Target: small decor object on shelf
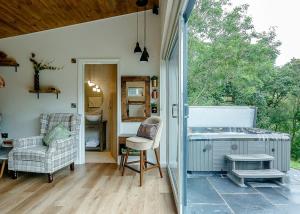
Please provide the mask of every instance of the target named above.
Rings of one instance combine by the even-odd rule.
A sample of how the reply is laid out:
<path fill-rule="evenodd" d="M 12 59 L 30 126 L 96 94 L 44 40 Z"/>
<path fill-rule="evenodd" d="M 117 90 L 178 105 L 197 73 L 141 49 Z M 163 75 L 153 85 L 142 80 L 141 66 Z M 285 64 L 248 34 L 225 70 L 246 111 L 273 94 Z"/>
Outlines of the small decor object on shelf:
<path fill-rule="evenodd" d="M 153 113 L 157 113 L 157 104 L 155 103 L 151 103 L 151 112 Z"/>
<path fill-rule="evenodd" d="M 38 91 L 40 90 L 39 79 L 39 75 L 40 71 L 45 70 L 60 70 L 64 67 L 59 67 L 53 66 L 50 64 L 54 61 L 47 62 L 41 61 L 37 61 L 33 52 L 31 55 L 30 61 L 33 63 L 34 73 L 35 71 L 34 78 L 34 90 Z"/>
<path fill-rule="evenodd" d="M 153 99 L 157 99 L 158 97 L 158 93 L 157 89 L 153 89 L 152 93 L 152 97 Z"/>
<path fill-rule="evenodd" d="M 152 87 L 157 87 L 157 83 L 158 77 L 157 76 L 153 76 L 151 77 Z"/>
<path fill-rule="evenodd" d="M 3 141 L 1 146 L 4 147 L 13 147 L 13 140 L 11 139 L 7 139 L 9 140 L 5 140 Z"/>
<path fill-rule="evenodd" d="M 17 68 L 19 65 L 14 58 L 8 57 L 5 52 L 0 51 L 0 66 L 6 66 L 15 67 L 15 71 L 17 72 Z"/>
<path fill-rule="evenodd" d="M 0 88 L 6 87 L 5 86 L 5 81 L 3 77 L 1 75 L 0 78 Z"/>

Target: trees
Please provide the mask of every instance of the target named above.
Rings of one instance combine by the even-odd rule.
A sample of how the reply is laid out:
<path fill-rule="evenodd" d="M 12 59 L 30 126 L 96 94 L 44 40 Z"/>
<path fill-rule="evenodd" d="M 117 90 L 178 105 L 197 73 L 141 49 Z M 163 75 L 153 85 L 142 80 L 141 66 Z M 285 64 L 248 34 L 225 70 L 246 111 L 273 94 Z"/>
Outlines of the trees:
<path fill-rule="evenodd" d="M 243 5 L 232 8 L 229 0 L 203 0 L 197 1 L 189 22 L 190 29 L 189 40 L 189 80 L 188 84 L 189 94 L 189 103 L 192 105 L 220 105 L 228 104 L 228 101 L 235 105 L 249 105 L 258 107 L 258 119 L 257 123 L 259 127 L 271 129 L 290 133 L 293 141 L 293 145 L 299 145 L 300 151 L 300 85 L 300 60 L 295 59 L 281 67 L 276 67 L 275 62 L 279 52 L 278 48 L 281 43 L 276 38 L 276 33 L 275 28 L 271 28 L 266 32 L 257 32 L 253 26 L 252 19 L 247 13 L 248 5 Z M 292 153 L 296 157 L 296 153 Z"/>

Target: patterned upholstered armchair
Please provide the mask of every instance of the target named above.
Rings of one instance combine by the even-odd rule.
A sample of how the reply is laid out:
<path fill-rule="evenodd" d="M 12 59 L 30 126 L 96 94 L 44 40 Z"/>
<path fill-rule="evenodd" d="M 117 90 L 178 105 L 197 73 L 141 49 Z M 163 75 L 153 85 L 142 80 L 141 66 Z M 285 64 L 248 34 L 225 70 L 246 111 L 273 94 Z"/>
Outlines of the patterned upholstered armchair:
<path fill-rule="evenodd" d="M 74 170 L 74 163 L 76 156 L 76 150 L 79 140 L 80 116 L 76 114 L 62 113 L 55 113 L 51 114 L 41 114 L 40 119 L 41 128 L 40 132 L 40 136 L 19 139 L 14 142 L 14 147 L 9 154 L 8 163 L 8 167 L 12 172 L 12 178 L 17 179 L 17 171 L 41 173 L 47 173 L 49 183 L 53 182 L 53 173 L 58 170 L 69 165 L 71 170 Z M 68 138 L 52 142 L 49 147 L 44 145 L 42 141 L 43 138 L 47 132 L 60 123 L 62 124 L 71 131 L 72 135 Z"/>

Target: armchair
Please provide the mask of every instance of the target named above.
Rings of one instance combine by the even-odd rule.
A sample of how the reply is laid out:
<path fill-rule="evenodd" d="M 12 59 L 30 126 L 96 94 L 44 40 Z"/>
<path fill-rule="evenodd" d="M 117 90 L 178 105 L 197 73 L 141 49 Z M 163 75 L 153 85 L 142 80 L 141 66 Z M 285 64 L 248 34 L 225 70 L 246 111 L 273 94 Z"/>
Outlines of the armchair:
<path fill-rule="evenodd" d="M 41 173 L 48 173 L 48 181 L 50 184 L 53 180 L 53 173 L 60 169 L 70 165 L 70 169 L 74 171 L 74 163 L 76 156 L 76 150 L 79 140 L 80 116 L 76 114 L 60 113 L 55 113 L 53 114 L 41 114 L 40 121 L 41 127 L 40 136 L 37 136 L 26 138 L 17 139 L 14 143 L 14 148 L 10 152 L 8 156 L 8 169 L 12 171 L 12 177 L 16 180 L 18 171 Z M 60 123 L 70 130 L 72 134 L 69 138 L 58 140 L 51 143 L 49 147 L 44 145 L 42 140 L 46 133 L 52 129 L 52 128 Z"/>

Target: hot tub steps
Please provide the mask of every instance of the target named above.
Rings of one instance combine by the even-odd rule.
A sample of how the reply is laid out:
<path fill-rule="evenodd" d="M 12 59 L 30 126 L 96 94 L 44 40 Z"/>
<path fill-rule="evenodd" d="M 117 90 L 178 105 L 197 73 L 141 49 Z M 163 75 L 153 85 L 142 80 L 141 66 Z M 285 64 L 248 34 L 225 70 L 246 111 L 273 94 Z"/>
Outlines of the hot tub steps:
<path fill-rule="evenodd" d="M 233 154 L 231 155 L 226 155 L 226 157 L 228 160 L 235 161 L 245 162 L 260 161 L 273 161 L 275 157 L 265 154 Z"/>
<path fill-rule="evenodd" d="M 276 169 L 271 169 L 271 163 L 274 159 L 274 157 L 269 155 L 263 154 L 250 154 L 248 155 L 226 155 L 225 158 L 230 161 L 232 165 L 231 170 L 227 175 L 233 182 L 242 187 L 247 187 L 244 183 L 244 179 L 275 179 L 281 183 L 282 183 L 283 179 L 285 175 L 284 173 Z M 261 169 L 246 170 L 240 169 L 236 169 L 236 162 L 260 162 L 261 164 Z M 268 163 L 269 168 L 265 169 L 263 167 L 263 162 L 268 162 L 269 164 Z"/>

